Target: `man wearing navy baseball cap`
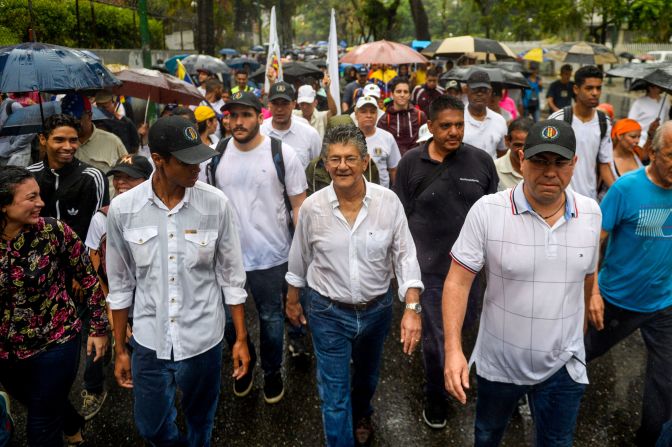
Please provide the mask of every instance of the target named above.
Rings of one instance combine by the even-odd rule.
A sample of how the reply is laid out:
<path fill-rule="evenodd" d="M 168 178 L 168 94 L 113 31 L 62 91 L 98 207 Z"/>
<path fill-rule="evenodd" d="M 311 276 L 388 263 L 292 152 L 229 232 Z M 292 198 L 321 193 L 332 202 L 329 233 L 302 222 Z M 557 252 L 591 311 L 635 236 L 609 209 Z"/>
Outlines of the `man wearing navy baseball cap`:
<path fill-rule="evenodd" d="M 585 291 L 592 290 L 599 251 L 599 239 L 602 216 L 599 206 L 594 200 L 568 189 L 576 161 L 576 138 L 572 127 L 564 121 L 550 120 L 536 123 L 530 129 L 521 158 L 521 168 L 524 181 L 510 189 L 482 197 L 470 209 L 459 236 L 451 251 L 452 262 L 443 290 L 443 318 L 445 333 L 445 365 L 444 372 L 446 391 L 464 405 L 469 391 L 469 365 L 474 362 L 477 368 L 477 397 L 475 431 L 475 446 L 498 446 L 519 398 L 527 395 L 532 409 L 536 443 L 540 445 L 571 446 L 581 398 L 588 383 L 583 335 Z M 461 330 L 469 289 L 477 273 L 483 269 L 488 276 L 477 341 L 469 364 L 462 351 Z"/>
<path fill-rule="evenodd" d="M 180 116 L 161 117 L 150 129 L 148 139 L 155 170 L 149 180 L 126 192 L 112 203 L 108 212 L 107 269 L 109 284 L 108 302 L 113 316 L 116 346 L 115 376 L 120 387 L 134 388 L 134 416 L 138 432 L 150 445 L 209 445 L 221 383 L 222 349 L 225 321 L 224 300 L 229 307 L 237 338 L 232 347 L 234 379 L 246 375 L 250 359 L 247 344 L 247 332 L 244 321 L 245 276 L 239 239 L 232 207 L 224 193 L 198 180 L 199 164 L 213 157 L 217 152 L 202 143 L 197 130 L 191 122 Z M 187 428 L 186 437 L 176 426 L 175 395 L 178 386 L 182 391 L 182 402 Z M 131 355 L 126 348 L 126 328 L 130 308 L 134 318 Z"/>

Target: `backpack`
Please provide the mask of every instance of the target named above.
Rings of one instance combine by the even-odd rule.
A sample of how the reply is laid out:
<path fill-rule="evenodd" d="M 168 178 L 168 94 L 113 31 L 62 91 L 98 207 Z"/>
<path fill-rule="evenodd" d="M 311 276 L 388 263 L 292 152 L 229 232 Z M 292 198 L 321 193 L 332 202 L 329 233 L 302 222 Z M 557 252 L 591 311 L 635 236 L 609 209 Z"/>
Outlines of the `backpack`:
<path fill-rule="evenodd" d="M 599 124 L 600 130 L 600 142 L 605 138 L 607 131 L 607 117 L 605 113 L 600 110 L 596 110 L 598 117 Z M 571 126 L 573 118 L 573 110 L 571 105 L 563 108 L 563 120 Z"/>
<path fill-rule="evenodd" d="M 271 150 L 273 162 L 277 176 L 283 188 L 283 197 L 286 209 L 289 215 L 288 222 L 288 227 L 291 237 L 294 233 L 294 223 L 292 217 L 292 207 L 291 202 L 287 193 L 285 181 L 285 171 L 284 160 L 282 150 L 282 141 L 274 137 L 270 137 L 271 141 Z M 226 139 L 220 140 L 216 148 L 217 154 L 211 159 L 206 168 L 206 173 L 207 183 L 216 187 L 216 180 L 215 175 L 218 165 L 222 158 L 231 137 L 227 137 Z"/>
<path fill-rule="evenodd" d="M 102 236 L 100 240 L 99 246 L 97 250 L 100 260 L 99 266 L 97 272 L 96 272 L 101 280 L 106 285 L 104 286 L 109 287 L 108 283 L 106 264 L 106 247 L 107 231 Z M 106 217 L 109 209 L 109 205 L 97 210 Z"/>

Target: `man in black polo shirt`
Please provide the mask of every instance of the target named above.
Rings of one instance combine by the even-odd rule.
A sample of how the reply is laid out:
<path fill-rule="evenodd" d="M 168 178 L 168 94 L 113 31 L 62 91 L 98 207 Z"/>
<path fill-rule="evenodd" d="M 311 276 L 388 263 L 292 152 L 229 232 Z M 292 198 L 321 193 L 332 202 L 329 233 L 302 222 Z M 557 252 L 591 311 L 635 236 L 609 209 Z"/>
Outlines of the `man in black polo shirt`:
<path fill-rule="evenodd" d="M 407 152 L 399 163 L 395 189 L 407 213 L 409 226 L 415 242 L 425 290 L 421 296 L 423 331 L 422 335 L 426 401 L 422 417 L 431 428 L 443 428 L 446 424 L 447 405 L 443 371 L 444 359 L 444 338 L 441 311 L 441 300 L 444 281 L 451 262 L 449 253 L 460 232 L 468 211 L 481 196 L 497 192 L 498 175 L 492 159 L 488 153 L 462 142 L 464 131 L 464 104 L 458 99 L 445 95 L 434 100 L 430 105 L 428 127 L 433 137 L 423 144 Z M 478 295 L 480 288 L 476 285 L 471 292 L 472 296 Z"/>

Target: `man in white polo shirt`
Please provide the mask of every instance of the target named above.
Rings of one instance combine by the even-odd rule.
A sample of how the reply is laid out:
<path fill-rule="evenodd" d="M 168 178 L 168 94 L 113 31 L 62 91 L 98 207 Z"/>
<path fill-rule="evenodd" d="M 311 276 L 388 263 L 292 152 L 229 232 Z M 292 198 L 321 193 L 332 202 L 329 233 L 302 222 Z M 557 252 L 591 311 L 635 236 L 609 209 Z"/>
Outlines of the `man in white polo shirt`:
<path fill-rule="evenodd" d="M 401 157 L 399 149 L 393 135 L 386 131 L 376 127 L 378 113 L 379 111 L 377 104 L 376 98 L 369 96 L 358 98 L 355 109 L 355 114 L 357 118 L 357 124 L 359 128 L 365 136 L 368 152 L 375 163 L 379 173 L 380 185 L 388 188 L 394 183 L 396 176 L 396 169 Z"/>
<path fill-rule="evenodd" d="M 445 282 L 443 296 L 443 318 L 445 334 L 445 379 L 447 391 L 461 403 L 466 403 L 465 388 L 469 389 L 469 368 L 461 346 L 461 331 L 469 290 L 476 273 L 485 267 L 487 284 L 477 341 L 471 359 L 477 366 L 477 402 L 475 432 L 475 447 L 499 445 L 509 419 L 521 397 L 527 394 L 532 407 L 537 445 L 571 446 L 580 402 L 587 383 L 583 337 L 585 291 L 591 291 L 598 255 L 601 213 L 596 201 L 567 189 L 576 163 L 576 139 L 570 125 L 562 121 L 550 120 L 537 123 L 530 129 L 520 160 L 524 181 L 513 188 L 483 197 L 474 204 L 451 251 L 452 264 Z"/>
<path fill-rule="evenodd" d="M 283 82 L 277 82 L 271 86 L 269 96 L 269 108 L 273 116 L 265 120 L 262 125 L 260 131 L 262 135 L 277 138 L 294 149 L 304 169 L 309 165 L 310 161 L 319 156 L 321 149 L 321 139 L 319 134 L 305 119 L 293 115 L 292 111 L 295 105 L 294 96 L 294 89 L 290 84 Z"/>
<path fill-rule="evenodd" d="M 465 125 L 463 142 L 485 151 L 494 158 L 500 157 L 506 153 L 505 138 L 507 131 L 506 120 L 500 115 L 487 107 L 492 93 L 489 74 L 482 70 L 473 70 L 467 81 L 467 91 L 468 105 L 465 111 Z"/>

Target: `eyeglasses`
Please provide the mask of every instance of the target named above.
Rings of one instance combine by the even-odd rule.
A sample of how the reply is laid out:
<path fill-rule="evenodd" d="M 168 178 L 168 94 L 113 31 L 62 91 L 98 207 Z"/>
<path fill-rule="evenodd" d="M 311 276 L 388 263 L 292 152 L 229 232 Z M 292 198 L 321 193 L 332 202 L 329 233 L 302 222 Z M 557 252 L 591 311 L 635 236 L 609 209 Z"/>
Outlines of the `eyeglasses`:
<path fill-rule="evenodd" d="M 327 158 L 327 164 L 332 167 L 336 167 L 340 166 L 341 162 L 345 162 L 346 166 L 353 167 L 357 166 L 357 163 L 361 161 L 360 157 L 351 156 L 345 157 L 334 157 L 336 156 Z"/>
<path fill-rule="evenodd" d="M 573 163 L 573 160 L 571 159 L 558 158 L 551 160 L 539 157 L 532 157 L 527 159 L 532 165 L 534 167 L 538 169 L 544 169 L 552 166 L 560 169 L 568 167 Z"/>

